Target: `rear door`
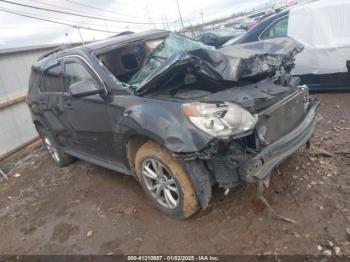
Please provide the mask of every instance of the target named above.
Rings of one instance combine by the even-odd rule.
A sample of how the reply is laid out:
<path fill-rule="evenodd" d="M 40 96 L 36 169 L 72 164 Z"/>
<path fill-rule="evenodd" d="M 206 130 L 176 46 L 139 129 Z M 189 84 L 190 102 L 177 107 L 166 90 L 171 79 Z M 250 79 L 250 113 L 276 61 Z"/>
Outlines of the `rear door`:
<path fill-rule="evenodd" d="M 104 83 L 99 78 L 97 74 L 87 62 L 80 58 L 76 57 L 64 58 L 64 84 L 65 88 L 64 99 L 64 116 L 68 131 L 67 142 L 72 150 L 91 156 L 103 161 L 108 160 L 115 159 L 112 153 L 113 143 L 112 127 L 111 120 L 107 113 L 107 102 L 104 97 L 98 94 L 82 97 L 74 97 L 70 94 L 69 90 L 71 86 L 88 80 L 99 86 L 103 87 Z"/>
<path fill-rule="evenodd" d="M 62 64 L 62 60 L 60 59 L 49 64 L 44 72 L 40 81 L 38 95 L 36 99 L 36 105 L 41 118 L 55 140 L 59 141 L 61 136 L 65 129 L 64 125 L 64 121 L 62 117 L 63 109 L 63 96 L 64 88 L 63 81 Z"/>

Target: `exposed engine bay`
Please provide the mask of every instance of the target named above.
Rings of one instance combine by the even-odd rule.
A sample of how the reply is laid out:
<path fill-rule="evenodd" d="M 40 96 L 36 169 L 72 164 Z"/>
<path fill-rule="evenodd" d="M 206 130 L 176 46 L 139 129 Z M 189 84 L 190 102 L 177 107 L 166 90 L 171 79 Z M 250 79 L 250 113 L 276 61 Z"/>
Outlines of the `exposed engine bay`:
<path fill-rule="evenodd" d="M 279 95 L 293 92 L 293 88 L 299 84 L 298 79 L 291 77 L 289 73 L 293 67 L 294 56 L 302 50 L 302 46 L 290 38 L 274 39 L 267 42 L 261 42 L 229 47 L 218 50 L 172 32 L 163 37 L 155 39 L 144 39 L 109 51 L 99 56 L 99 58 L 111 73 L 120 81 L 134 90 L 136 94 L 164 98 L 168 97 L 183 100 L 199 99 L 226 89 L 235 89 L 235 102 L 243 102 L 252 108 L 252 98 L 257 101 L 269 100 L 274 97 Z M 226 95 L 221 93 L 206 100 L 212 100 L 224 101 L 218 96 Z M 258 106 L 257 111 L 262 107 Z"/>

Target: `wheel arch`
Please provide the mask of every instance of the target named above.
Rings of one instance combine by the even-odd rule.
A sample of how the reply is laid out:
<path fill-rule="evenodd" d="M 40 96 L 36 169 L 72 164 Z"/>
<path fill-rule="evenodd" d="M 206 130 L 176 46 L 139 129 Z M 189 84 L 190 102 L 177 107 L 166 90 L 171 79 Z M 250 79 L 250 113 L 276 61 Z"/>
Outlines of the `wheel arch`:
<path fill-rule="evenodd" d="M 212 195 L 212 175 L 201 160 L 195 160 L 187 161 L 178 159 L 178 161 L 182 164 L 188 175 L 192 183 L 195 190 L 197 196 L 202 208 L 205 209 L 208 205 Z M 142 135 L 134 135 L 130 136 L 126 145 L 127 157 L 133 175 L 137 178 L 135 167 L 135 157 L 137 152 L 141 146 L 149 141 L 152 141 L 158 144 L 168 150 L 166 147 L 157 141 L 149 137 Z"/>
<path fill-rule="evenodd" d="M 38 133 L 40 132 L 40 129 L 46 128 L 45 126 L 41 121 L 36 119 L 36 120 L 33 121 L 35 127 Z"/>
<path fill-rule="evenodd" d="M 197 152 L 204 148 L 212 138 L 211 136 L 196 128 L 184 117 L 182 111 L 179 109 L 177 104 L 173 105 L 168 103 L 164 105 L 161 104 L 162 102 L 157 101 L 159 104 L 145 103 L 132 106 L 125 110 L 122 119 L 115 124 L 126 129 L 125 137 L 129 137 L 140 134 L 156 142 L 170 151 L 175 153 L 188 152 Z"/>
<path fill-rule="evenodd" d="M 137 177 L 135 169 L 135 157 L 137 152 L 141 146 L 150 140 L 155 141 L 150 138 L 144 135 L 140 135 L 136 134 L 135 135 L 131 135 L 128 139 L 127 143 L 126 144 L 126 151 L 128 163 L 133 175 L 136 177 Z"/>

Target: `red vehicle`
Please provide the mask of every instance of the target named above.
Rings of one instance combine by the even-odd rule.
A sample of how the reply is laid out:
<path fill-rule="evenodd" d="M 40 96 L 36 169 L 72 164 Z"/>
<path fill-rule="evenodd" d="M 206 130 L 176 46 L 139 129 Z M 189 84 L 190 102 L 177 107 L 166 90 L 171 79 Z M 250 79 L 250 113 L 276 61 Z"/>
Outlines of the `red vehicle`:
<path fill-rule="evenodd" d="M 246 29 L 247 31 L 251 29 L 253 27 L 258 24 L 263 20 L 268 17 L 272 15 L 274 13 L 269 13 L 271 14 L 264 15 L 256 18 L 252 21 L 246 24 Z"/>

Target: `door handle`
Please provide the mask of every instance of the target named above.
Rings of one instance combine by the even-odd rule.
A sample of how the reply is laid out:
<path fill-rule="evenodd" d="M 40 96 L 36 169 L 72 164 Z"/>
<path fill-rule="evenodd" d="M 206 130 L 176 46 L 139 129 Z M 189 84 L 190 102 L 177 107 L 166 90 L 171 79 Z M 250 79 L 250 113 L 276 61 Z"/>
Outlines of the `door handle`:
<path fill-rule="evenodd" d="M 64 108 L 67 109 L 72 110 L 73 108 L 71 104 L 70 103 L 66 103 L 68 104 L 65 104 Z"/>
<path fill-rule="evenodd" d="M 43 98 L 39 98 L 39 102 L 38 103 L 39 107 L 43 110 L 46 110 L 47 108 L 47 101 Z"/>

